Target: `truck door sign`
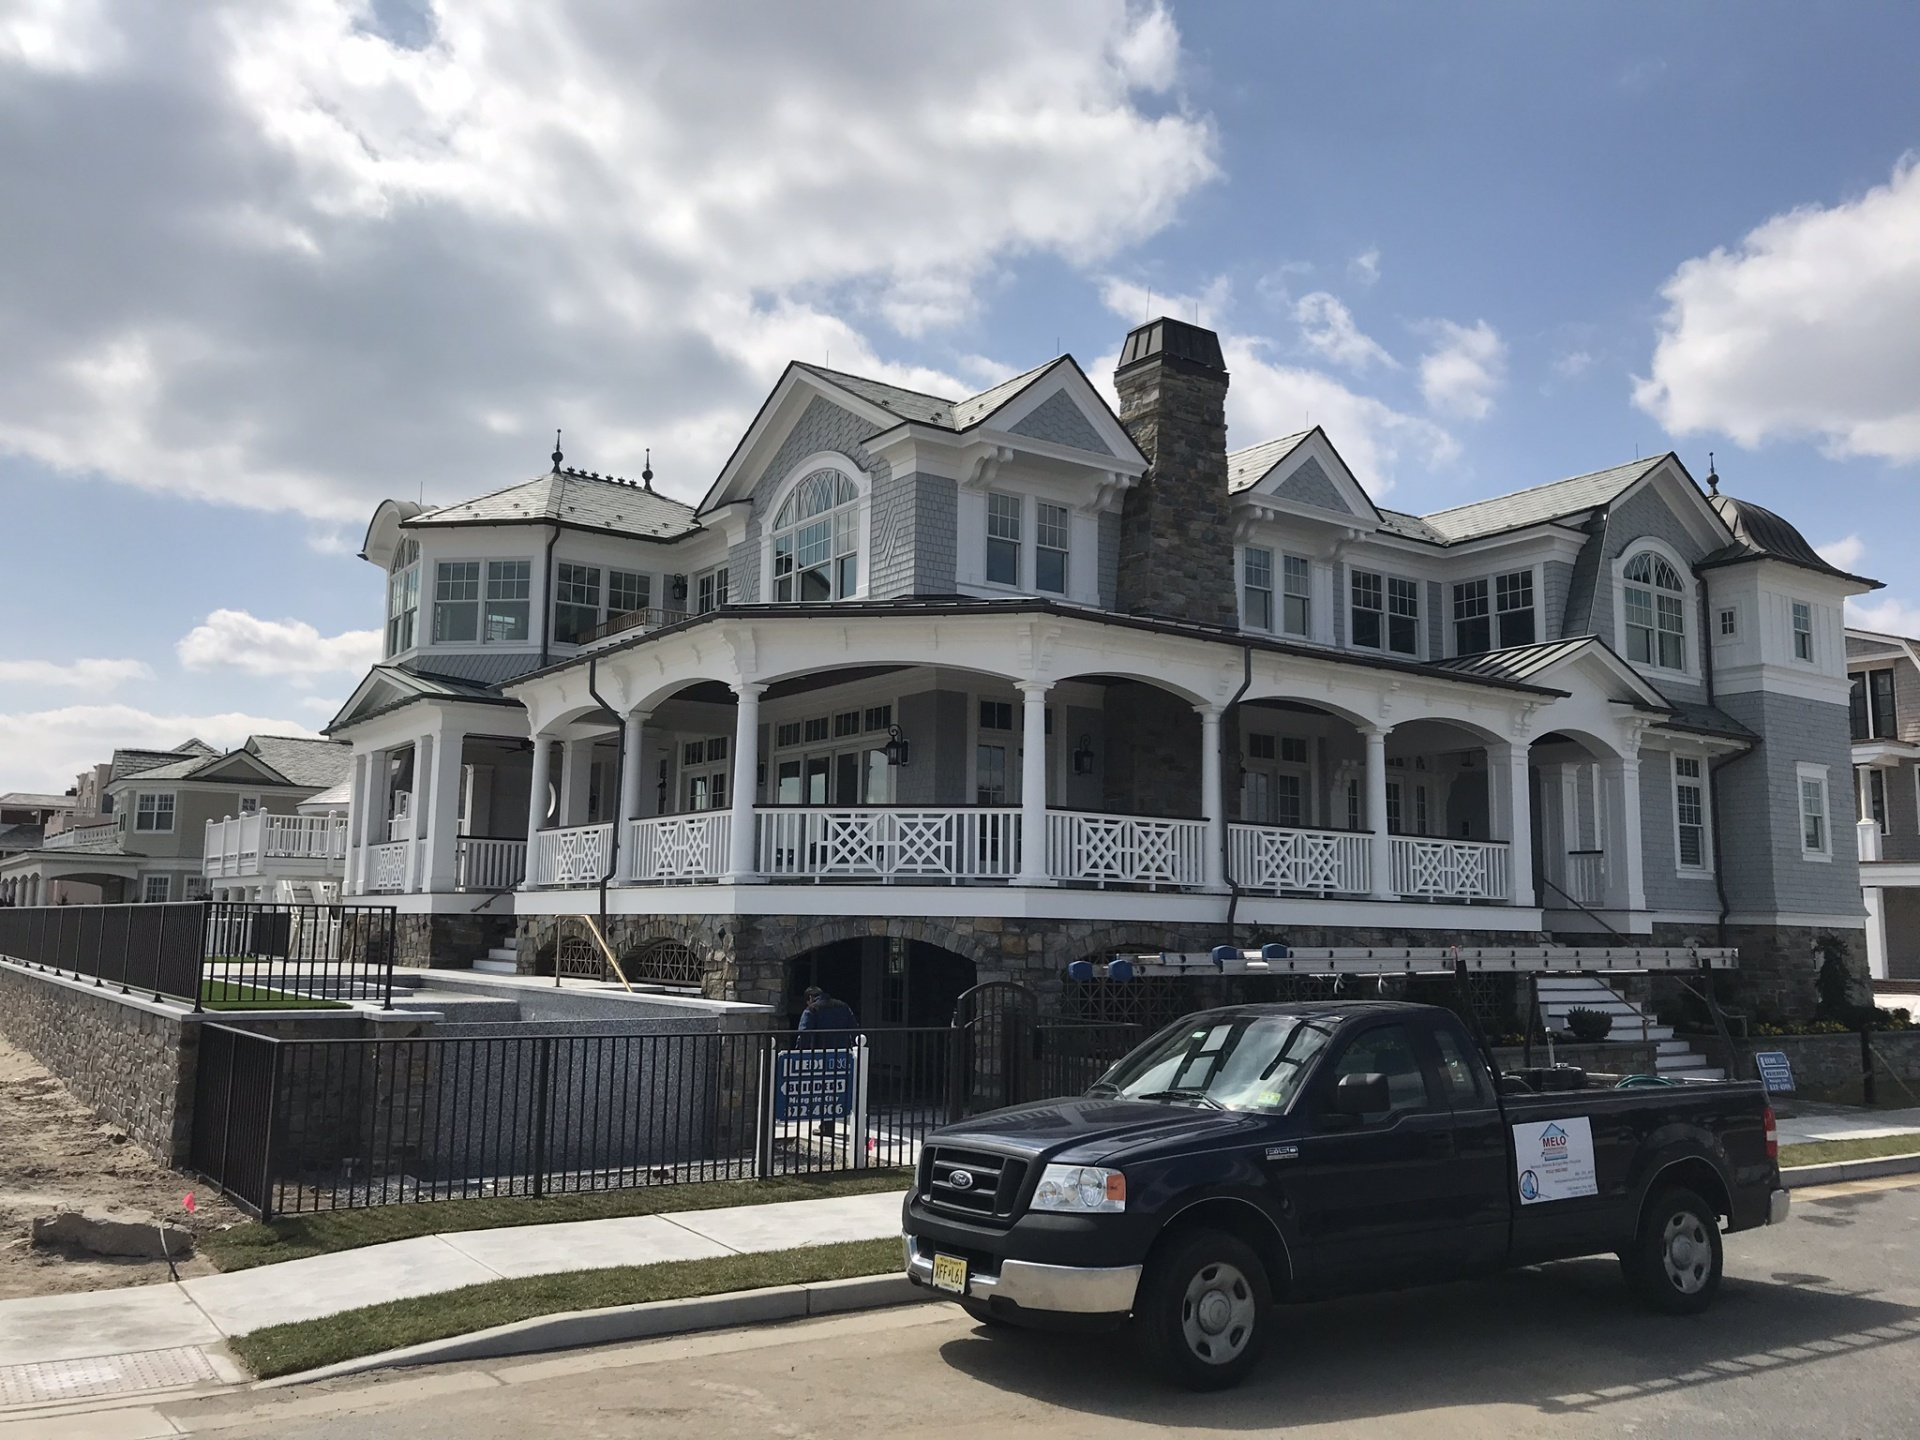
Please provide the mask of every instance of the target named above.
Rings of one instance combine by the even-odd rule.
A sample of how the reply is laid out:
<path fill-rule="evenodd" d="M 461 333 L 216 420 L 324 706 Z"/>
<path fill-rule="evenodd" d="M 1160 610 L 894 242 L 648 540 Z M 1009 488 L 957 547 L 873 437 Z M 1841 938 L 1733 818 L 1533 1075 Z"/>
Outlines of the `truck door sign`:
<path fill-rule="evenodd" d="M 1582 1117 L 1512 1125 L 1519 1200 L 1524 1205 L 1598 1194 L 1591 1126 L 1588 1118 Z"/>

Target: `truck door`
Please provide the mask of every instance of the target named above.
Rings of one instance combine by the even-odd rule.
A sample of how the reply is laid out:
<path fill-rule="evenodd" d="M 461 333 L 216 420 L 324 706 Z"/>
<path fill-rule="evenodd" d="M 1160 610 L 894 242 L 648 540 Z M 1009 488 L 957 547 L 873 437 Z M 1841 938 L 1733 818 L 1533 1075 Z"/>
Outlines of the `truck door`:
<path fill-rule="evenodd" d="M 1469 1268 L 1460 1235 L 1448 1233 L 1447 1200 L 1451 1192 L 1453 1111 L 1429 1075 L 1415 1028 L 1402 1021 L 1372 1026 L 1355 1034 L 1315 1080 L 1311 1133 L 1301 1140 L 1299 1158 L 1288 1185 L 1317 1284 L 1335 1290 L 1423 1282 Z M 1329 1101 L 1340 1076 L 1380 1072 L 1388 1079 L 1389 1109 L 1357 1118 L 1333 1113 Z"/>
<path fill-rule="evenodd" d="M 1452 1110 L 1454 1162 L 1449 1171 L 1446 1207 L 1463 1240 L 1467 1267 L 1478 1271 L 1501 1268 L 1507 1258 L 1512 1176 L 1505 1123 L 1484 1064 L 1452 1024 L 1443 1019 L 1436 1022 L 1431 1035 L 1437 1051 L 1439 1085 Z"/>

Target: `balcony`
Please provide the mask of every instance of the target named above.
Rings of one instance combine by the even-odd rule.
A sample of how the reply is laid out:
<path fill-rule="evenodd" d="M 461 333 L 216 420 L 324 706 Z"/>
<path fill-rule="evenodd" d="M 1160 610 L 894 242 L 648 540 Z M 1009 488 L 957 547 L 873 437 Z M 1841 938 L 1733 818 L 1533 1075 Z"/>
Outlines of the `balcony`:
<path fill-rule="evenodd" d="M 758 807 L 754 857 L 758 876 L 772 882 L 918 884 L 1010 883 L 1021 875 L 1021 813 L 1015 807 L 869 807 Z M 1206 886 L 1207 824 L 1201 820 L 1055 809 L 1047 815 L 1045 879 L 1055 885 L 1185 891 Z M 1246 893 L 1327 898 L 1365 898 L 1372 894 L 1372 837 L 1369 833 L 1229 824 L 1230 875 Z M 732 815 L 716 810 L 630 821 L 614 882 L 623 885 L 714 883 L 729 872 Z M 1503 902 L 1510 898 L 1510 863 L 1506 844 L 1396 835 L 1389 840 L 1391 887 L 1398 898 L 1433 901 Z M 533 851 L 530 883 L 538 889 L 594 885 L 607 873 L 612 825 L 600 824 L 541 831 Z"/>
<path fill-rule="evenodd" d="M 203 875 L 210 879 L 260 875 L 272 870 L 300 874 L 337 874 L 342 867 L 347 847 L 347 818 L 339 815 L 308 816 L 255 813 L 206 823 L 203 847 Z"/>
<path fill-rule="evenodd" d="M 516 888 L 525 880 L 527 845 L 524 839 L 462 836 L 456 845 L 456 888 L 461 891 L 504 891 Z"/>
<path fill-rule="evenodd" d="M 578 644 L 585 647 L 606 639 L 640 634 L 683 622 L 691 617 L 691 612 L 678 609 L 648 608 L 610 616 L 605 622 L 589 629 L 580 635 Z"/>
<path fill-rule="evenodd" d="M 48 850 L 60 850 L 87 853 L 117 853 L 123 850 L 122 835 L 116 822 L 74 828 L 46 837 L 41 848 Z"/>

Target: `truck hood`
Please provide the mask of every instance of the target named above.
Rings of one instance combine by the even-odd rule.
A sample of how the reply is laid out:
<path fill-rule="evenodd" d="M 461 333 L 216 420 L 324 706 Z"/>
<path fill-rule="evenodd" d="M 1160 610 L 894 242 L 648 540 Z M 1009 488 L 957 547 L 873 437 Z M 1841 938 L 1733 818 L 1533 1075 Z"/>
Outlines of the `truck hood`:
<path fill-rule="evenodd" d="M 930 1143 L 963 1147 L 973 1145 L 993 1152 L 1049 1160 L 1064 1156 L 1077 1163 L 1094 1163 L 1116 1153 L 1177 1136 L 1185 1143 L 1228 1136 L 1258 1127 L 1262 1117 L 1199 1107 L 1191 1104 L 1114 1098 L 1087 1097 L 1031 1103 L 990 1112 L 940 1129 L 928 1137 Z"/>

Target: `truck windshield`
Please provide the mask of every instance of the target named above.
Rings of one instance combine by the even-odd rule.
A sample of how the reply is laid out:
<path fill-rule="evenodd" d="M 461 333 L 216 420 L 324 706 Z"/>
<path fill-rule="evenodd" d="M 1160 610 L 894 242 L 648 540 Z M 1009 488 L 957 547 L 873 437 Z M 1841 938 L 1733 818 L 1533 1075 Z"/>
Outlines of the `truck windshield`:
<path fill-rule="evenodd" d="M 1314 1056 L 1325 1046 L 1336 1022 L 1282 1014 L 1200 1017 L 1164 1031 L 1119 1061 L 1088 1093 L 1094 1095 L 1192 1103 L 1232 1110 L 1275 1114 L 1285 1109 L 1297 1091 Z"/>

